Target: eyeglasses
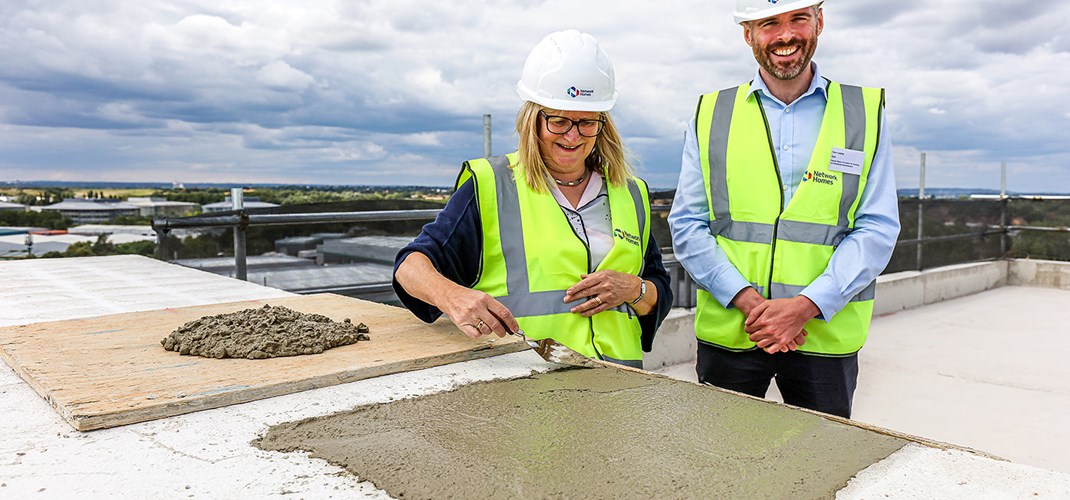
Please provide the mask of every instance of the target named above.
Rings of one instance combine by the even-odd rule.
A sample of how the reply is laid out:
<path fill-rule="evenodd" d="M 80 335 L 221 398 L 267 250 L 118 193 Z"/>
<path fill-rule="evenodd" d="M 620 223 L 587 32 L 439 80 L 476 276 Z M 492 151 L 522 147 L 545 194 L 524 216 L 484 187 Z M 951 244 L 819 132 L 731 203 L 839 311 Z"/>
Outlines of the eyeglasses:
<path fill-rule="evenodd" d="M 587 137 L 595 137 L 600 133 L 605 123 L 605 119 L 593 119 L 573 120 L 562 116 L 548 115 L 540 109 L 539 113 L 545 121 L 547 130 L 552 133 L 558 135 L 563 135 L 567 133 L 575 126 L 580 135 Z"/>

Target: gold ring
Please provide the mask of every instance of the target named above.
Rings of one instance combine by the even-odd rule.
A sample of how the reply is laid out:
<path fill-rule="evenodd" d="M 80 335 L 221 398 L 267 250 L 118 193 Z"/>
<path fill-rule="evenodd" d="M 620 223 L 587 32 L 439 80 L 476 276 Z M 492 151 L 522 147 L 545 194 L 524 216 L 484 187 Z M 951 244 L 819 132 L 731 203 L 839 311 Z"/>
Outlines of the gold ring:
<path fill-rule="evenodd" d="M 485 326 L 485 322 L 483 320 L 479 320 L 479 321 L 476 326 L 477 331 L 481 331 L 484 326 Z"/>
<path fill-rule="evenodd" d="M 602 299 L 599 298 L 601 297 L 595 296 L 594 299 L 598 301 L 597 306 L 601 306 L 603 303 Z"/>

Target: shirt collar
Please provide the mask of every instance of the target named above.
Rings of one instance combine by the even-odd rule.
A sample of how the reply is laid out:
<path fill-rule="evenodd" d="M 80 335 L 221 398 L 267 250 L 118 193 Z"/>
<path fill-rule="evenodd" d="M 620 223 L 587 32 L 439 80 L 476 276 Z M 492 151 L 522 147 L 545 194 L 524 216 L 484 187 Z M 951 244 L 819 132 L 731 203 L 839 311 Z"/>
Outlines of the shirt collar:
<path fill-rule="evenodd" d="M 590 178 L 577 206 L 573 207 L 556 184 L 551 176 L 547 175 L 548 185 L 551 193 L 557 201 L 560 206 L 573 210 L 577 210 L 607 191 L 605 184 L 602 177 L 597 171 L 592 170 L 589 172 Z"/>
<path fill-rule="evenodd" d="M 810 62 L 813 73 L 813 78 L 807 91 L 802 94 L 799 99 L 801 99 L 818 92 L 827 100 L 827 85 L 828 83 L 822 75 L 816 62 L 812 61 Z M 759 90 L 767 97 L 774 100 L 784 106 L 788 103 L 782 103 L 771 93 L 763 80 L 762 80 L 760 71 L 756 70 L 748 95 L 748 98 Z"/>

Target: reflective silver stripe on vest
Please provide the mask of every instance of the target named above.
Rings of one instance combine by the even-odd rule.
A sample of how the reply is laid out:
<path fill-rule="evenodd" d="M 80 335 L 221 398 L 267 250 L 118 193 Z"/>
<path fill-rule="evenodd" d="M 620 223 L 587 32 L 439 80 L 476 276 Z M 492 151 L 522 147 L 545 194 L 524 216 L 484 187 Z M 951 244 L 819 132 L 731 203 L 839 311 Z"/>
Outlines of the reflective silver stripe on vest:
<path fill-rule="evenodd" d="M 524 292 L 512 293 L 506 296 L 496 297 L 496 299 L 510 310 L 515 317 L 522 317 L 571 313 L 570 308 L 588 299 L 580 299 L 567 303 L 563 302 L 564 291 L 556 291 L 530 292 L 525 290 Z M 621 305 L 614 309 L 624 312 L 625 306 Z"/>
<path fill-rule="evenodd" d="M 847 149 L 865 152 L 866 122 L 866 116 L 864 99 L 861 87 L 840 84 L 843 103 L 845 128 L 845 145 Z M 860 175 L 842 173 L 842 190 L 840 203 L 838 224 L 842 227 L 848 227 L 850 223 L 848 216 L 850 208 L 858 194 Z"/>
<path fill-rule="evenodd" d="M 619 360 L 606 356 L 602 355 L 601 359 L 605 361 L 634 368 L 641 369 L 643 368 L 643 363 L 642 359 L 634 360 Z"/>
<path fill-rule="evenodd" d="M 719 235 L 734 241 L 766 244 L 770 244 L 773 238 L 774 226 L 770 224 L 751 222 L 745 222 L 723 219 L 719 219 L 710 223 L 710 233 L 714 235 Z"/>
<path fill-rule="evenodd" d="M 779 298 L 789 298 L 797 296 L 805 289 L 805 286 L 791 285 L 774 282 L 770 288 L 770 297 L 774 299 Z M 873 300 L 875 296 L 876 280 L 870 282 L 867 286 L 849 300 L 849 302 L 856 302 Z"/>
<path fill-rule="evenodd" d="M 647 242 L 643 237 L 645 227 L 647 223 L 646 218 L 645 205 L 643 202 L 642 194 L 637 183 L 630 177 L 627 181 L 627 185 L 635 207 L 637 215 L 638 227 L 639 234 L 638 235 L 642 242 L 641 247 L 644 251 L 644 259 Z"/>
<path fill-rule="evenodd" d="M 529 291 L 526 263 L 526 257 L 522 227 L 518 224 L 504 222 L 506 221 L 520 221 L 520 212 L 517 189 L 512 179 L 512 172 L 509 168 L 509 158 L 505 155 L 500 155 L 488 159 L 494 172 L 497 199 L 500 237 L 506 267 L 507 281 L 507 288 L 509 295 L 517 294 Z"/>
<path fill-rule="evenodd" d="M 514 316 L 522 317 L 569 313 L 569 309 L 586 299 L 580 299 L 567 303 L 563 302 L 564 291 L 531 292 L 530 288 L 520 211 L 519 200 L 516 183 L 509 168 L 509 159 L 505 154 L 488 159 L 495 176 L 499 223 L 499 231 L 506 269 L 508 295 L 496 298 L 511 311 Z M 631 311 L 626 305 L 622 304 L 612 309 L 631 315 Z"/>
<path fill-rule="evenodd" d="M 710 179 L 709 194 L 712 206 L 711 234 L 717 235 L 722 233 L 718 230 L 724 230 L 732 225 L 727 182 L 727 148 L 729 132 L 734 110 L 736 97 L 739 87 L 736 87 L 719 91 L 716 99 L 709 136 L 708 157 L 710 172 Z"/>
<path fill-rule="evenodd" d="M 837 247 L 850 229 L 844 225 L 840 227 L 822 224 L 785 220 L 781 220 L 777 236 L 779 240 Z"/>

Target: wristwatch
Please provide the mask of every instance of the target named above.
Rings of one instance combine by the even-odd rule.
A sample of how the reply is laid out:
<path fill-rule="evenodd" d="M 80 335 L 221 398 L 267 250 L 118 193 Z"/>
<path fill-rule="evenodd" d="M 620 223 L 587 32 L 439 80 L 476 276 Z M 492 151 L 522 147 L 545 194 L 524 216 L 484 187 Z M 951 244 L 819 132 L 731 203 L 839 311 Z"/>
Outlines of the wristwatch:
<path fill-rule="evenodd" d="M 641 280 L 640 293 L 637 298 L 630 302 L 631 305 L 637 305 L 644 297 L 646 293 L 646 280 Z"/>

